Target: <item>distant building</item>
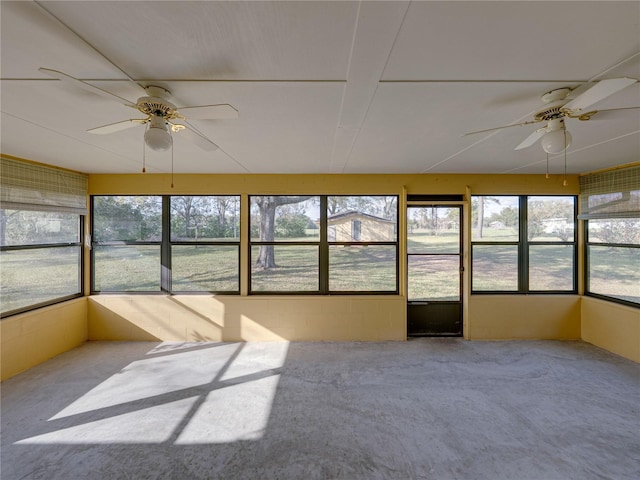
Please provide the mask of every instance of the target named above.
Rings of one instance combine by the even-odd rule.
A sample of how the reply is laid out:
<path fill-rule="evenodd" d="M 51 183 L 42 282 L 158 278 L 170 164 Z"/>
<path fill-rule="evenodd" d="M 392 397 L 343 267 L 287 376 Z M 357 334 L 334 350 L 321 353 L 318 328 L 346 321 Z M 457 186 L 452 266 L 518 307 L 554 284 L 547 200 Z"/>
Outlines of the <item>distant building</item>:
<path fill-rule="evenodd" d="M 328 241 L 346 242 L 387 241 L 394 241 L 396 237 L 395 225 L 394 221 L 372 215 L 356 211 L 348 211 L 327 217 L 328 231 L 327 229 Z"/>

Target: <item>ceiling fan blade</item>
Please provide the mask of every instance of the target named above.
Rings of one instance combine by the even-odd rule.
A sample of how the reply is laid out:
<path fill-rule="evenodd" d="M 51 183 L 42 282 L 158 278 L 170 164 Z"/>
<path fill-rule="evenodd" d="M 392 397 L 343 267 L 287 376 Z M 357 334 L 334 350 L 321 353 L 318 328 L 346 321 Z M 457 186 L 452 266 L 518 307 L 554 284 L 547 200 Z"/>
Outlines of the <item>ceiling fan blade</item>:
<path fill-rule="evenodd" d="M 595 110 L 596 113 L 607 112 L 620 111 L 625 110 L 640 109 L 640 106 L 632 106 L 630 107 L 623 107 L 617 108 L 605 109 Z"/>
<path fill-rule="evenodd" d="M 474 131 L 463 134 L 463 136 L 489 132 L 498 130 L 512 127 L 521 126 L 537 123 L 538 123 L 542 120 L 535 120 L 533 121 L 529 121 L 520 123 L 497 127 L 481 130 Z"/>
<path fill-rule="evenodd" d="M 186 107 L 178 108 L 178 111 L 190 120 L 197 119 L 195 120 L 204 119 L 237 119 L 239 114 L 237 109 L 228 104 L 219 104 L 217 105 L 209 105 Z"/>
<path fill-rule="evenodd" d="M 123 130 L 142 124 L 146 123 L 148 120 L 136 119 L 131 119 L 118 122 L 97 127 L 87 130 L 88 133 L 97 134 L 101 134 L 101 135 L 114 133 Z"/>
<path fill-rule="evenodd" d="M 199 132 L 189 124 L 181 125 L 186 128 L 180 130 L 177 134 L 198 146 L 200 148 L 206 151 L 214 151 L 219 149 L 219 147 L 205 136 Z"/>
<path fill-rule="evenodd" d="M 113 100 L 117 100 L 118 102 L 131 107 L 137 108 L 136 104 L 124 98 L 83 81 L 65 73 L 56 70 L 40 67 L 39 71 L 44 73 L 52 77 L 73 85 L 100 96 Z"/>
<path fill-rule="evenodd" d="M 527 148 L 533 145 L 547 133 L 546 127 L 536 130 L 517 146 L 514 150 L 519 150 Z"/>
<path fill-rule="evenodd" d="M 585 109 L 619 91 L 637 82 L 636 79 L 621 77 L 623 78 L 607 79 L 601 81 L 563 106 L 563 110 L 567 110 L 573 112 L 578 112 Z"/>

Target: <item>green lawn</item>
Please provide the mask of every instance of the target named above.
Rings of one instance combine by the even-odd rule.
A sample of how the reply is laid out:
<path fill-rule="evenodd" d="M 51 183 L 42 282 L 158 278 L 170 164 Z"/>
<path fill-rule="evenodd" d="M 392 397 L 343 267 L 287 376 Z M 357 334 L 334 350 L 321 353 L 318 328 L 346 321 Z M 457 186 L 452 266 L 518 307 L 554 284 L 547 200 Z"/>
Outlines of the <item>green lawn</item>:
<path fill-rule="evenodd" d="M 634 302 L 640 302 L 640 249 L 618 248 L 592 246 L 589 248 L 590 266 L 589 273 L 590 291 L 596 293 Z"/>
<path fill-rule="evenodd" d="M 415 230 L 408 234 L 407 243 L 407 253 L 412 254 L 445 253 L 459 253 L 460 249 L 460 243 L 459 232 L 455 230 L 433 231 L 435 230 Z"/>
<path fill-rule="evenodd" d="M 79 247 L 66 247 L 57 249 L 6 251 L 0 255 L 2 312 L 69 295 L 79 292 L 77 261 Z M 237 246 L 184 246 L 174 246 L 172 256 L 172 279 L 174 292 L 205 291 L 222 291 L 237 292 L 239 288 L 239 262 Z M 396 291 L 395 247 L 391 246 L 331 246 L 329 254 L 330 290 L 335 291 Z M 95 247 L 95 287 L 102 291 L 160 291 L 160 247 L 153 245 Z M 277 245 L 275 251 L 277 267 L 266 271 L 252 267 L 252 291 L 314 292 L 319 290 L 318 246 L 314 245 L 305 246 Z M 590 288 L 592 292 L 640 303 L 640 250 L 590 247 Z M 409 299 L 457 300 L 459 296 L 458 256 L 454 255 L 411 255 L 408 261 Z M 473 253 L 473 288 L 482 291 L 500 290 L 513 291 L 517 288 L 517 252 L 515 247 L 507 245 L 475 245 Z M 564 245 L 530 246 L 530 290 L 568 290 L 572 289 L 573 247 Z M 458 236 L 452 232 L 436 235 L 421 232 L 410 234 L 408 248 L 411 253 L 456 253 Z M 252 260 L 257 257 L 258 247 L 252 247 Z"/>
<path fill-rule="evenodd" d="M 2 312 L 14 310 L 35 304 L 79 293 L 81 291 L 78 272 L 78 257 L 81 247 L 65 247 L 59 248 L 10 251 L 5 251 L 0 254 L 0 282 L 1 308 Z"/>

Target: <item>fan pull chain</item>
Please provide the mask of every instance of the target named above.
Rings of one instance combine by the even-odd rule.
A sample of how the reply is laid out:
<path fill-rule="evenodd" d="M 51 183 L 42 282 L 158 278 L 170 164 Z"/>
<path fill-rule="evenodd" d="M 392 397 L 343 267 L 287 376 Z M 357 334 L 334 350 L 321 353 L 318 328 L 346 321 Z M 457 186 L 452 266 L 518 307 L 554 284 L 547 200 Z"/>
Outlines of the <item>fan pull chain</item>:
<path fill-rule="evenodd" d="M 550 154 L 546 153 L 546 171 L 545 178 L 548 179 L 550 178 L 549 171 L 549 155 Z"/>
<path fill-rule="evenodd" d="M 567 171 L 567 149 L 568 149 L 566 137 L 566 129 L 564 129 L 565 146 L 564 155 L 564 171 L 563 186 L 567 186 L 568 182 L 566 177 Z"/>
<path fill-rule="evenodd" d="M 146 143 L 144 138 L 144 134 L 143 136 L 143 140 L 142 144 L 143 148 L 143 152 L 142 158 L 143 162 L 142 173 L 146 173 L 146 147 L 145 149 Z M 145 134 L 148 127 L 147 125 L 145 128 Z"/>
<path fill-rule="evenodd" d="M 170 136 L 171 142 L 171 187 L 173 190 L 174 186 L 174 149 L 173 136 Z"/>

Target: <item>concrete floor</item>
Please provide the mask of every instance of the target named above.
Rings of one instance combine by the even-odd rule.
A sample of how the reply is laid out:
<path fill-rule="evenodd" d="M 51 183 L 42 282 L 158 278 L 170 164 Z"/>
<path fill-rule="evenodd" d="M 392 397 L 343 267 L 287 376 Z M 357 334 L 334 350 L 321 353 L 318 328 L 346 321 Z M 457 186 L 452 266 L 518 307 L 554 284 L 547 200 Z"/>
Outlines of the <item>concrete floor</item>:
<path fill-rule="evenodd" d="M 137 479 L 470 479 L 475 480 L 640 479 L 640 365 L 581 342 L 469 342 L 459 339 L 418 339 L 407 342 L 359 343 L 143 343 L 91 342 L 2 383 L 2 479 Z"/>

